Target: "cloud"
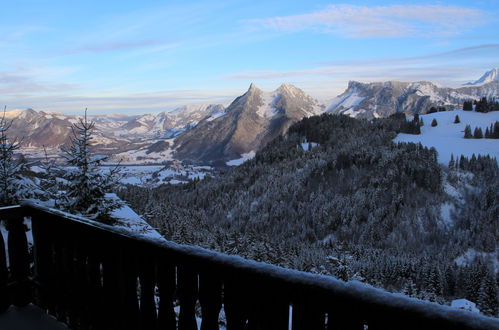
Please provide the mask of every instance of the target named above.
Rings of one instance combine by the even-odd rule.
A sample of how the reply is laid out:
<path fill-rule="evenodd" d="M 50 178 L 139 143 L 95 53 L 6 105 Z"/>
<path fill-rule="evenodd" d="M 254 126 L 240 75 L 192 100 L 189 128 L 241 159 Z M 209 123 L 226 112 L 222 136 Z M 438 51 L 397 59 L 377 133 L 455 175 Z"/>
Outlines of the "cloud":
<path fill-rule="evenodd" d="M 313 96 L 320 98 L 330 98 L 342 92 L 346 87 L 349 80 L 368 82 L 393 80 L 406 81 L 420 81 L 427 80 L 451 87 L 457 87 L 465 82 L 477 79 L 487 70 L 499 66 L 499 44 L 484 44 L 450 50 L 449 51 L 411 57 L 364 59 L 345 61 L 336 61 L 321 63 L 314 67 L 298 70 L 253 70 L 238 72 L 224 76 L 223 78 L 236 81 L 255 82 L 260 85 L 275 85 L 285 81 L 295 84 Z"/>
<path fill-rule="evenodd" d="M 156 112 L 168 110 L 187 104 L 211 104 L 226 103 L 230 101 L 234 98 L 234 94 L 214 91 L 202 90 L 167 90 L 147 93 L 136 93 L 124 95 L 120 94 L 112 95 L 104 91 L 99 96 L 91 95 L 71 95 L 71 93 L 64 93 L 49 95 L 24 95 L 22 99 L 14 95 L 12 98 L 3 100 L 11 108 L 30 108 L 68 113 L 81 113 L 82 109 L 88 108 L 90 114 L 109 113 L 130 113 L 135 114 Z"/>
<path fill-rule="evenodd" d="M 423 37 L 438 37 L 454 35 L 484 22 L 486 18 L 485 13 L 477 9 L 454 6 L 432 5 L 404 5 L 374 6 L 370 7 L 344 4 L 330 5 L 322 10 L 306 14 L 247 20 L 245 22 L 256 27 L 287 32 L 293 32 L 305 30 L 311 30 L 324 33 L 330 33 L 349 38 L 392 37 L 414 36 Z"/>
<path fill-rule="evenodd" d="M 0 94 L 9 95 L 17 94 L 18 95 L 23 95 L 27 93 L 57 93 L 61 91 L 69 91 L 77 88 L 77 85 L 65 83 L 55 83 L 40 81 L 38 81 L 29 75 L 14 73 L 6 71 L 0 71 Z"/>
<path fill-rule="evenodd" d="M 162 40 L 140 40 L 138 41 L 109 42 L 105 42 L 96 44 L 91 44 L 80 47 L 78 47 L 68 51 L 67 54 L 74 55 L 74 54 L 97 53 L 101 53 L 113 51 L 128 50 L 145 48 L 150 47 L 164 46 L 169 44 L 169 42 Z"/>

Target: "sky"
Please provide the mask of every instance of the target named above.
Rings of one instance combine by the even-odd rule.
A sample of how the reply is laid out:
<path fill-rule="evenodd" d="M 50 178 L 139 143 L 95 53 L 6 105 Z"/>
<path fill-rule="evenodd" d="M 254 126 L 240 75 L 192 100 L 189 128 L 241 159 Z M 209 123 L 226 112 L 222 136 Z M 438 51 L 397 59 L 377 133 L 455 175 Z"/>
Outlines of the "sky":
<path fill-rule="evenodd" d="M 0 25 L 0 103 L 10 109 L 32 109 L 81 114 L 86 107 L 90 114 L 113 113 L 153 113 L 172 109 L 185 104 L 228 103 L 246 91 L 252 82 L 265 91 L 275 90 L 282 82 L 291 83 L 314 97 L 327 102 L 345 90 L 350 79 L 365 82 L 393 80 L 410 81 L 430 80 L 445 86 L 455 87 L 478 78 L 486 71 L 499 66 L 499 0 L 449 1 L 266 1 L 146 1 L 113 0 L 101 1 L 27 1 L 3 1 Z"/>

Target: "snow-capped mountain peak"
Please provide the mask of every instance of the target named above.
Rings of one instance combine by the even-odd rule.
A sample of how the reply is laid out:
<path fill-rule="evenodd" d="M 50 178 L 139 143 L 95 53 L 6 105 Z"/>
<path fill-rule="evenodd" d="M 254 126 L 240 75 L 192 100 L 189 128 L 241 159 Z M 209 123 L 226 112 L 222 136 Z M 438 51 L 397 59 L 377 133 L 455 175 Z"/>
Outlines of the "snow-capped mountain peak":
<path fill-rule="evenodd" d="M 479 86 L 495 81 L 499 81 L 499 68 L 495 68 L 491 70 L 486 72 L 477 80 L 473 82 L 469 82 L 463 85 L 470 86 Z"/>

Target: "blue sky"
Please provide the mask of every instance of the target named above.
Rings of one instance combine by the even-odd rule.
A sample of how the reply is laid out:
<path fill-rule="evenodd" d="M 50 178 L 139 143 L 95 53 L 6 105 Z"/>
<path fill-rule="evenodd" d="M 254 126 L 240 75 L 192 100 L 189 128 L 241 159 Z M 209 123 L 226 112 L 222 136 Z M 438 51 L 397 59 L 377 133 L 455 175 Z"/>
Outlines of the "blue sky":
<path fill-rule="evenodd" d="M 331 99 L 345 89 L 349 80 L 369 81 L 400 80 L 404 81 L 431 80 L 447 86 L 457 86 L 467 81 L 477 79 L 484 71 L 499 66 L 499 2 L 495 0 L 473 1 L 264 1 L 77 1 L 19 1 L 2 2 L 2 17 L 0 25 L 0 102 L 10 109 L 31 107 L 35 109 L 77 113 L 88 107 L 91 114 L 118 112 L 127 113 L 143 113 L 167 110 L 187 103 L 226 103 L 244 92 L 252 81 L 262 89 L 273 90 L 283 82 L 292 83 L 318 99 Z"/>

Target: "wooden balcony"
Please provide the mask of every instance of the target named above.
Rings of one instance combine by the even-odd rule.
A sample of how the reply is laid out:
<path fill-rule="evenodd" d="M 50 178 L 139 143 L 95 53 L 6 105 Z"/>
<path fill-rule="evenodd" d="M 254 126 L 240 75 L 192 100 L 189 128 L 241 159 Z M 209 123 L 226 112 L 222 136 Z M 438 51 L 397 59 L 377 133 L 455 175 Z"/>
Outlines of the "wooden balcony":
<path fill-rule="evenodd" d="M 15 305 L 29 310 L 33 305 L 74 329 L 198 329 L 198 322 L 202 330 L 219 329 L 220 314 L 224 314 L 227 329 L 396 329 L 499 329 L 499 320 L 390 293 L 356 282 L 342 282 L 329 277 L 296 271 L 226 255 L 197 247 L 180 245 L 134 235 L 103 224 L 32 204 L 0 208 L 0 219 L 6 222 L 9 230 L 7 238 L 0 235 L 0 247 L 7 239 L 8 263 L 4 250 L 0 248 L 0 313 L 0 329 L 3 316 L 10 314 Z M 31 252 L 23 222 L 25 218 L 32 224 L 33 248 Z M 45 329 L 60 329 L 55 326 Z"/>

